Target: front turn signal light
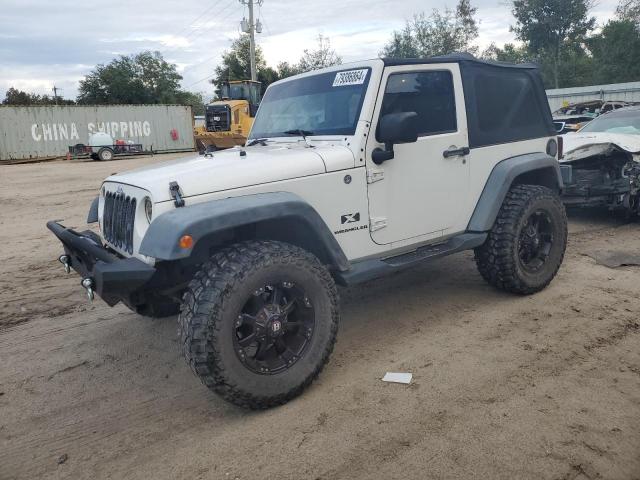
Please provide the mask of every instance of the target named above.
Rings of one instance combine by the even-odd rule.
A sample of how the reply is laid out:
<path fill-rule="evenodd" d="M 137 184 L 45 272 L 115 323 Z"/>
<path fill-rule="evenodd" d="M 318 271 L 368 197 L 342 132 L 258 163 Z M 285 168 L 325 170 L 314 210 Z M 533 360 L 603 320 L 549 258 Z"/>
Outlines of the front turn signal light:
<path fill-rule="evenodd" d="M 183 235 L 179 240 L 179 247 L 183 249 L 189 249 L 193 247 L 194 243 L 192 236 L 188 235 Z"/>

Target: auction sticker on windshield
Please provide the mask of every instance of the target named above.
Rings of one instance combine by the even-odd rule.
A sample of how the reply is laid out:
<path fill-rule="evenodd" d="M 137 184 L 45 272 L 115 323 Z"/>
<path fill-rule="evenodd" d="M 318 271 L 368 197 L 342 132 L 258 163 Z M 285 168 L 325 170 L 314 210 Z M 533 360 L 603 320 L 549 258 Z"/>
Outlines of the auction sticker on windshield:
<path fill-rule="evenodd" d="M 354 70 L 338 72 L 335 77 L 333 84 L 333 87 L 351 85 L 359 85 L 364 83 L 368 70 L 366 69 L 361 69 L 359 70 Z"/>

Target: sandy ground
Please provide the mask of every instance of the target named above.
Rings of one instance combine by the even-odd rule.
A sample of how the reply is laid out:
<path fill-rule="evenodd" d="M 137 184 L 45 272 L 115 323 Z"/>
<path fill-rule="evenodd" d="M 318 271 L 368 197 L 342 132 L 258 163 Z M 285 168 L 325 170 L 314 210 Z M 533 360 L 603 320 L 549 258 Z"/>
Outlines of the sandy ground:
<path fill-rule="evenodd" d="M 64 218 L 68 225 L 84 228 L 87 209 L 103 177 L 112 172 L 159 161 L 159 157 L 98 163 L 56 163 L 0 167 L 0 479 L 70 478 L 155 479 L 423 479 L 439 478 L 524 479 L 640 479 L 640 267 L 607 268 L 593 260 L 609 253 L 640 254 L 640 223 L 630 224 L 598 212 L 571 215 L 570 242 L 564 266 L 550 288 L 532 297 L 516 297 L 493 290 L 478 275 L 468 252 L 384 280 L 341 291 L 343 316 L 336 352 L 318 381 L 301 397 L 280 408 L 264 412 L 248 412 L 226 404 L 197 381 L 179 356 L 174 318 L 157 321 L 141 318 L 121 306 L 110 308 L 99 301 L 89 305 L 75 275 L 65 276 L 56 260 L 61 248 L 44 226 L 47 219 Z M 410 387 L 380 382 L 385 371 L 411 371 L 415 377 Z"/>

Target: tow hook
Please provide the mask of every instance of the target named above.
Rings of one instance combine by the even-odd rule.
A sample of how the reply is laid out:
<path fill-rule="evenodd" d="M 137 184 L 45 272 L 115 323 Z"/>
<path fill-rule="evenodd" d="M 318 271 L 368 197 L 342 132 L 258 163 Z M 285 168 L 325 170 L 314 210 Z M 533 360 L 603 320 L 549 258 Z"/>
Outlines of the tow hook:
<path fill-rule="evenodd" d="M 67 255 L 61 255 L 59 258 L 60 263 L 62 263 L 64 267 L 66 273 L 69 274 L 70 272 L 70 257 Z"/>
<path fill-rule="evenodd" d="M 94 283 L 92 279 L 90 278 L 83 278 L 81 282 L 82 287 L 86 289 L 88 299 L 91 301 L 95 300 L 94 299 Z"/>

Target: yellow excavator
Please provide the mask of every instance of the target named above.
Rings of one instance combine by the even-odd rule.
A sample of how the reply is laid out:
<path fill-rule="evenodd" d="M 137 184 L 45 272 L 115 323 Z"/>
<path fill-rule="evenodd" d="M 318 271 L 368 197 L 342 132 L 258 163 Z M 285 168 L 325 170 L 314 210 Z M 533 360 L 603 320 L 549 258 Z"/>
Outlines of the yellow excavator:
<path fill-rule="evenodd" d="M 220 86 L 220 99 L 205 106 L 205 122 L 203 126 L 195 127 L 194 132 L 196 147 L 200 152 L 208 152 L 245 144 L 258 108 L 261 97 L 261 82 L 246 80 L 239 81 L 228 81 Z"/>

